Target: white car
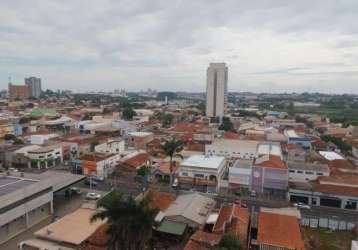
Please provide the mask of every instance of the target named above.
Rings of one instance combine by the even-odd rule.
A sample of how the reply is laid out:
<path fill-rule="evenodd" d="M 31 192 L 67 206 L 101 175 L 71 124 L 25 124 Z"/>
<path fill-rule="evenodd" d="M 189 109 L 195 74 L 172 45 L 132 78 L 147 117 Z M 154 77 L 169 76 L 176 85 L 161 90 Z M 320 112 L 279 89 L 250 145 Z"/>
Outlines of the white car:
<path fill-rule="evenodd" d="M 310 206 L 304 203 L 300 202 L 298 203 L 294 203 L 293 206 L 299 208 L 303 208 L 308 209 L 312 208 Z"/>
<path fill-rule="evenodd" d="M 97 200 L 101 198 L 101 195 L 93 192 L 90 192 L 86 194 L 86 199 L 91 200 Z"/>

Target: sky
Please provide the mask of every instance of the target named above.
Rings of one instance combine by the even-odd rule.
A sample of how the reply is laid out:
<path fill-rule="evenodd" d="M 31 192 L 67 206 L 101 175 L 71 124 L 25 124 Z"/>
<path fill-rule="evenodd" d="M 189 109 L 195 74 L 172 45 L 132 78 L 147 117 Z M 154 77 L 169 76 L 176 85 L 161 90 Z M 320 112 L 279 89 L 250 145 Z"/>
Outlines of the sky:
<path fill-rule="evenodd" d="M 23 84 L 25 76 L 37 76 L 41 78 L 44 89 L 68 89 L 79 92 L 92 91 L 110 91 L 123 88 L 130 92 L 150 88 L 160 91 L 179 91 L 204 92 L 206 84 L 206 70 L 210 62 L 226 62 L 229 68 L 229 91 L 276 92 L 297 92 L 358 93 L 358 0 L 219 0 L 53 0 L 0 0 L 0 89 L 6 89 L 9 76 L 14 84 Z"/>

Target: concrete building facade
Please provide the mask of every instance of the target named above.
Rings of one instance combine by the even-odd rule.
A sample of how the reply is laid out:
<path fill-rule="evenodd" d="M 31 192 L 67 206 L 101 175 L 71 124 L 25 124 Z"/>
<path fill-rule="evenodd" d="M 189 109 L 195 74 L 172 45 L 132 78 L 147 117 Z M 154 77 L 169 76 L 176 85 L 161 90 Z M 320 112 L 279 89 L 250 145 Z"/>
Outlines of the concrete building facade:
<path fill-rule="evenodd" d="M 206 116 L 211 117 L 217 117 L 221 118 L 225 115 L 227 104 L 227 97 L 228 87 L 227 89 L 228 81 L 228 68 L 225 63 L 210 63 L 210 64 L 207 70 L 207 78 L 206 101 Z"/>
<path fill-rule="evenodd" d="M 28 77 L 30 78 L 25 78 L 25 82 L 26 86 L 28 86 L 30 92 L 30 96 L 33 97 L 37 98 L 40 97 L 42 90 L 41 83 L 41 79 L 36 77 Z"/>

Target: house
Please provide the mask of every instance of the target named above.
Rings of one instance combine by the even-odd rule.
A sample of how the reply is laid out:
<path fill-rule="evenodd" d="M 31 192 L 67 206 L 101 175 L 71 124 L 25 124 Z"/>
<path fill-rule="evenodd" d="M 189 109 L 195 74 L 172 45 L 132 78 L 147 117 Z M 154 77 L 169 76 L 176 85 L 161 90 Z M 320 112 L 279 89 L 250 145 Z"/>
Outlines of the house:
<path fill-rule="evenodd" d="M 258 149 L 253 164 L 251 176 L 251 183 L 250 190 L 259 193 L 263 193 L 281 195 L 285 195 L 288 185 L 288 171 L 285 161 L 284 163 L 280 145 L 269 143 L 263 143 L 258 146 Z"/>
<path fill-rule="evenodd" d="M 81 165 L 82 169 L 84 175 L 93 175 L 103 180 L 104 179 L 108 177 L 114 170 L 120 159 L 120 156 L 117 154 L 108 154 L 92 153 L 94 154 L 89 154 L 81 156 L 79 159 L 81 161 Z"/>
<path fill-rule="evenodd" d="M 119 138 L 110 138 L 104 142 L 99 144 L 94 147 L 94 151 L 98 153 L 111 154 L 119 154 L 125 151 L 125 142 L 123 139 Z"/>
<path fill-rule="evenodd" d="M 286 160 L 291 161 L 298 161 L 305 162 L 307 157 L 308 153 L 300 144 L 287 144 L 283 146 L 282 145 L 283 153 L 284 155 Z"/>
<path fill-rule="evenodd" d="M 205 154 L 208 155 L 212 155 L 228 157 L 232 158 L 245 159 L 252 159 L 256 156 L 255 155 L 259 141 L 244 140 L 226 139 L 217 139 L 219 140 L 215 140 L 212 144 L 205 145 Z"/>
<path fill-rule="evenodd" d="M 207 197 L 196 192 L 195 193 L 185 194 L 179 195 L 164 212 L 166 220 L 182 223 L 184 223 L 190 227 L 198 229 L 203 227 L 211 210 L 212 210 L 216 202 L 211 198 Z"/>
<path fill-rule="evenodd" d="M 250 220 L 250 215 L 248 209 L 240 207 L 239 205 L 233 204 L 225 204 L 221 206 L 219 213 L 218 218 L 213 228 L 213 233 L 221 235 L 226 233 L 231 234 L 237 236 L 240 240 L 243 249 L 247 249 L 248 239 L 249 226 Z"/>
<path fill-rule="evenodd" d="M 284 249 L 291 250 L 304 250 L 305 248 L 301 233 L 298 219 L 294 216 L 285 215 L 281 214 L 264 212 L 260 212 L 258 216 L 258 222 L 257 243 L 260 250 L 270 249 L 271 250 L 280 250 Z"/>
<path fill-rule="evenodd" d="M 225 157 L 217 156 L 193 155 L 183 161 L 177 171 L 177 177 L 179 184 L 181 188 L 195 188 L 204 191 L 217 192 L 222 185 L 223 181 L 223 176 L 226 170 L 226 162 Z"/>
<path fill-rule="evenodd" d="M 287 165 L 289 172 L 289 181 L 292 182 L 304 182 L 313 181 L 322 176 L 329 176 L 330 174 L 330 170 L 327 164 L 314 163 L 289 161 L 288 160 Z"/>
<path fill-rule="evenodd" d="M 121 174 L 126 173 L 135 173 L 136 175 L 137 170 L 141 168 L 143 166 L 151 166 L 151 158 L 149 154 L 145 152 L 140 151 L 128 155 L 121 159 L 118 166 L 116 171 L 120 171 Z"/>
<path fill-rule="evenodd" d="M 209 250 L 213 249 L 213 247 L 219 244 L 222 237 L 222 236 L 223 235 L 210 233 L 199 230 L 197 230 L 190 238 L 186 245 L 185 244 L 184 250 Z"/>
<path fill-rule="evenodd" d="M 130 132 L 127 139 L 128 145 L 129 147 L 133 147 L 138 150 L 145 150 L 148 143 L 152 141 L 154 138 L 154 134 L 151 132 Z"/>

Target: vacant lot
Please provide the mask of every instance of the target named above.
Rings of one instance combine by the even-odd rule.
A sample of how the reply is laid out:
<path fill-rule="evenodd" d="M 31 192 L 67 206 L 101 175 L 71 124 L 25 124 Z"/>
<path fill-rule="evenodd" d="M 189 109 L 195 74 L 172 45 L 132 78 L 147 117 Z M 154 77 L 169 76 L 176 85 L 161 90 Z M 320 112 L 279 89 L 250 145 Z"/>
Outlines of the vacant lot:
<path fill-rule="evenodd" d="M 322 229 L 315 229 L 304 227 L 302 230 L 305 243 L 307 250 L 349 250 L 351 246 L 351 241 L 356 238 L 354 232 L 348 231 L 334 231 Z"/>

